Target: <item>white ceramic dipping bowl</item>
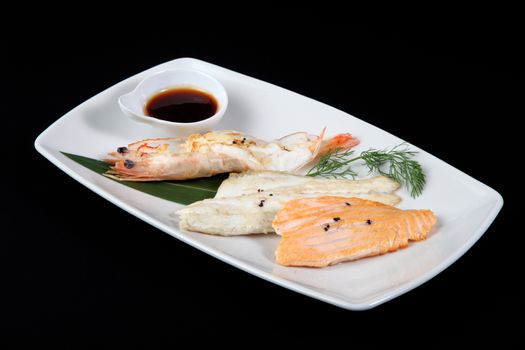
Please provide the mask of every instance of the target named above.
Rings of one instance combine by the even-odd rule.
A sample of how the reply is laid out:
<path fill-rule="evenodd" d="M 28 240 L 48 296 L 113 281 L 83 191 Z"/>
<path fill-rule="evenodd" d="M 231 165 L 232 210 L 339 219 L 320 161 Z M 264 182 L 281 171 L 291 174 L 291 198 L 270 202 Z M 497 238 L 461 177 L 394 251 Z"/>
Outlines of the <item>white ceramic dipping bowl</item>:
<path fill-rule="evenodd" d="M 151 74 L 143 79 L 136 87 L 133 91 L 119 97 L 118 102 L 120 108 L 126 116 L 136 121 L 150 125 L 165 135 L 175 136 L 184 136 L 193 133 L 200 133 L 212 130 L 214 126 L 218 124 L 222 118 L 227 108 L 228 102 L 228 97 L 225 88 L 218 80 L 207 74 L 196 70 L 188 69 L 168 69 Z M 163 90 L 174 88 L 182 88 L 184 87 L 193 88 L 207 92 L 215 98 L 218 104 L 216 113 L 212 116 L 206 119 L 200 121 L 187 123 L 167 121 L 145 115 L 145 106 L 151 97 Z"/>

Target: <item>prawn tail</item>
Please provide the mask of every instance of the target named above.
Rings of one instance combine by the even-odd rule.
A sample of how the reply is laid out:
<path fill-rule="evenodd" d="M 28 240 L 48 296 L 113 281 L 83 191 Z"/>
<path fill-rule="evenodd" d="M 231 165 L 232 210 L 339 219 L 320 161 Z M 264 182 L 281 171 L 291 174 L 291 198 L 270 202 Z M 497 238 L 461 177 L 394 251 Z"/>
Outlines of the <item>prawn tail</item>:
<path fill-rule="evenodd" d="M 343 134 L 338 134 L 322 142 L 322 144 L 320 147 L 319 155 L 323 155 L 332 152 L 336 150 L 341 151 L 345 151 L 359 144 L 359 140 L 348 133 L 341 133 Z"/>

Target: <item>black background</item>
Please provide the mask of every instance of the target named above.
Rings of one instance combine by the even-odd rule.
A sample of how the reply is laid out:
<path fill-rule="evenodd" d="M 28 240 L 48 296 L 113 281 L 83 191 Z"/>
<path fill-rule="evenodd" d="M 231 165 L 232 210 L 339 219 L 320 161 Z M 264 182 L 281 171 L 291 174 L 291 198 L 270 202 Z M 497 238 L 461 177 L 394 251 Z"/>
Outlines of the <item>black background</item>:
<path fill-rule="evenodd" d="M 355 342 L 381 338 L 394 341 L 422 334 L 435 341 L 461 335 L 468 340 L 499 336 L 503 340 L 522 338 L 512 317 L 523 314 L 522 228 L 514 213 L 518 204 L 522 136 L 515 122 L 524 115 L 517 103 L 522 94 L 522 58 L 518 51 L 523 42 L 516 22 L 502 18 L 497 21 L 436 21 L 364 23 L 356 23 L 356 17 L 336 18 L 311 11 L 300 15 L 297 25 L 280 27 L 286 16 L 255 21 L 231 21 L 229 30 L 219 18 L 207 19 L 208 27 L 177 24 L 170 28 L 124 26 L 109 34 L 100 35 L 72 30 L 69 23 L 51 32 L 32 31 L 27 35 L 9 37 L 6 48 L 9 67 L 5 73 L 9 89 L 4 102 L 3 169 L 2 232 L 0 236 L 0 334 L 94 335 L 159 333 L 171 337 L 217 330 L 227 334 L 281 334 L 300 335 L 327 334 L 345 336 Z M 346 311 L 277 286 L 240 271 L 190 247 L 130 215 L 83 187 L 37 153 L 32 146 L 35 138 L 56 119 L 91 96 L 140 71 L 178 57 L 194 57 L 273 83 L 341 109 L 419 146 L 500 192 L 505 200 L 504 208 L 484 236 L 457 262 L 426 284 L 370 311 L 358 312 Z"/>

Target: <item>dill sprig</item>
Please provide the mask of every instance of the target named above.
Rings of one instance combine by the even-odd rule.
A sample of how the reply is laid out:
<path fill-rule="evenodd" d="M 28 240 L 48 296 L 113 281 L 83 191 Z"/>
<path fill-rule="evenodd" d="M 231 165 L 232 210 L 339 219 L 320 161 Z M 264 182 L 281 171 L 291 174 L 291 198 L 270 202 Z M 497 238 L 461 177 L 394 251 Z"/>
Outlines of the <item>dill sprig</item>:
<path fill-rule="evenodd" d="M 377 173 L 389 177 L 407 187 L 412 197 L 418 197 L 422 192 L 426 181 L 425 175 L 420 164 L 411 158 L 417 154 L 417 152 L 409 150 L 407 145 L 404 143 L 387 150 L 381 150 L 371 149 L 363 151 L 358 157 L 348 158 L 354 154 L 354 150 L 348 150 L 341 152 L 340 148 L 335 149 L 320 157 L 319 163 L 307 172 L 307 176 L 318 176 L 330 178 L 337 178 L 350 176 L 354 178 L 359 174 L 350 168 L 350 163 L 360 160 L 364 162 L 370 174 Z"/>
<path fill-rule="evenodd" d="M 346 159 L 350 156 L 355 152 L 352 150 L 347 150 L 341 153 L 341 148 L 337 148 L 331 151 L 320 157 L 318 164 L 311 169 L 310 169 L 306 175 L 311 176 L 318 176 L 328 178 L 338 178 L 343 177 L 350 176 L 354 178 L 358 175 L 355 171 L 350 168 L 349 163 L 355 159 Z"/>

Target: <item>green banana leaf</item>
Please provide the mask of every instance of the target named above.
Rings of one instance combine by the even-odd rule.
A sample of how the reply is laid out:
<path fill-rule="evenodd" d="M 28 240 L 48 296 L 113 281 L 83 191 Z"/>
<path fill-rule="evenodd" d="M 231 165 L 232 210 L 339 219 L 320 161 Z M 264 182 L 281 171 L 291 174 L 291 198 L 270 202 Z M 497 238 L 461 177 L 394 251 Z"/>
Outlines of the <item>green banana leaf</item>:
<path fill-rule="evenodd" d="M 195 180 L 173 181 L 147 182 L 134 182 L 113 180 L 123 185 L 163 199 L 183 204 L 190 204 L 194 202 L 208 198 L 213 198 L 222 181 L 228 177 L 228 174 L 221 174 L 212 177 L 196 179 Z M 64 152 L 60 152 L 64 155 L 81 165 L 99 174 L 105 173 L 110 167 L 108 164 L 102 161 Z"/>

